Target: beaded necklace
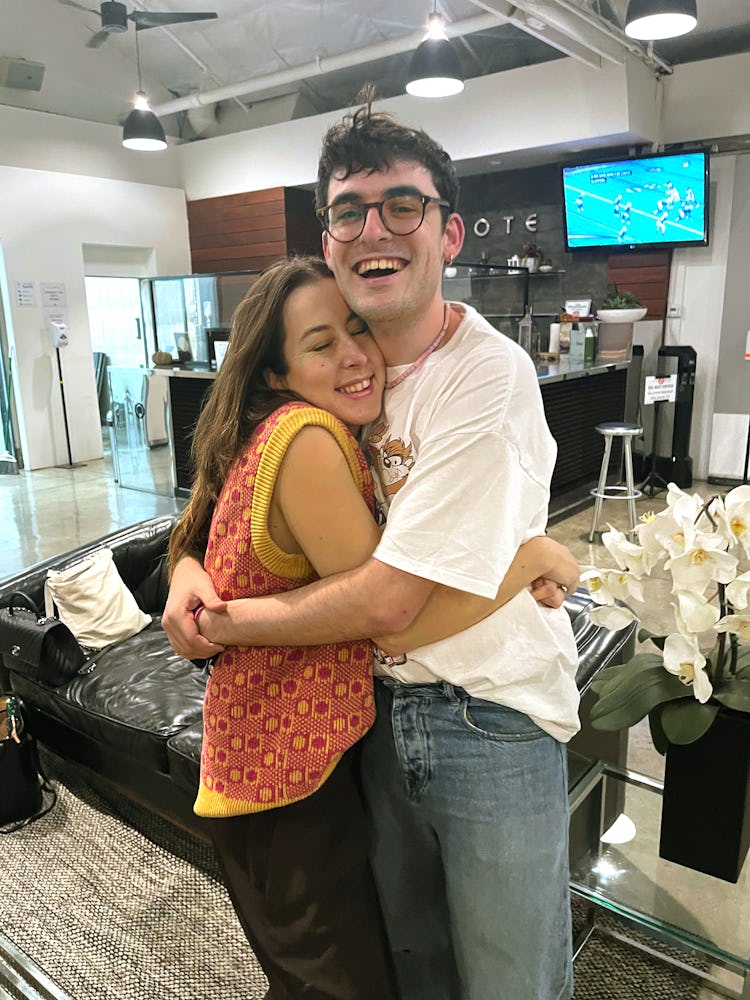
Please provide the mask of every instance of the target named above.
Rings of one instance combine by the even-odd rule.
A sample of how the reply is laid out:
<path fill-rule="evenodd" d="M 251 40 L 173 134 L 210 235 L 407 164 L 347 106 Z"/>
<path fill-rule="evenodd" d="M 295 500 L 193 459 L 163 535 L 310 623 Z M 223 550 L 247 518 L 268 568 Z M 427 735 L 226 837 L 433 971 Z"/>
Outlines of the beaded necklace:
<path fill-rule="evenodd" d="M 447 331 L 451 312 L 450 305 L 447 301 L 444 307 L 444 318 L 442 327 L 434 340 L 416 360 L 403 372 L 391 381 L 386 381 L 384 385 L 384 389 L 391 389 L 398 385 L 402 382 L 418 368 L 422 365 L 427 358 L 438 348 L 444 338 Z"/>

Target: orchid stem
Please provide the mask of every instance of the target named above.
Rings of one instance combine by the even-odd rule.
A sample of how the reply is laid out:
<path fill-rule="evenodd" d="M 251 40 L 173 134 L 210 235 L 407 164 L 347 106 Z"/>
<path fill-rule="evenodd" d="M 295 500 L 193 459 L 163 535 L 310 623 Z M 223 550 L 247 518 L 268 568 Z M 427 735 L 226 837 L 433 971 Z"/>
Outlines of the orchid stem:
<path fill-rule="evenodd" d="M 726 633 L 722 632 L 719 636 L 718 649 L 713 681 L 715 688 L 719 685 L 723 678 L 725 653 L 726 639 Z M 724 617 L 726 613 L 726 607 L 725 584 L 719 584 L 718 591 L 721 617 Z"/>

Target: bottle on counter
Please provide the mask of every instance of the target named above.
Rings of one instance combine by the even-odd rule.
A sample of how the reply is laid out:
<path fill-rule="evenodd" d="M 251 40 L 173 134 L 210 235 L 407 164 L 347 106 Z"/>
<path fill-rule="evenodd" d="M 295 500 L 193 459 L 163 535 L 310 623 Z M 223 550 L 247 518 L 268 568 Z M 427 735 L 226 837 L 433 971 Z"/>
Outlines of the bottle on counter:
<path fill-rule="evenodd" d="M 530 356 L 532 353 L 532 335 L 533 323 L 530 306 L 526 304 L 524 316 L 518 321 L 518 343 Z"/>
<path fill-rule="evenodd" d="M 593 364 L 595 360 L 596 356 L 597 338 L 595 330 L 591 324 L 586 324 L 585 330 L 584 341 L 583 359 L 584 365 Z"/>
<path fill-rule="evenodd" d="M 558 355 L 560 352 L 560 322 L 554 322 L 550 323 L 549 332 L 549 338 L 548 353 Z"/>

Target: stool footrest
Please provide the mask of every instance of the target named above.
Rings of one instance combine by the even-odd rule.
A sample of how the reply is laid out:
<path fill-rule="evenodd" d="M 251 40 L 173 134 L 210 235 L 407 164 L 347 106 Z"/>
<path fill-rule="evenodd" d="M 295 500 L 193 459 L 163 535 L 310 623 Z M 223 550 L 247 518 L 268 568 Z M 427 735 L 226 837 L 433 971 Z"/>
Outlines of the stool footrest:
<path fill-rule="evenodd" d="M 628 486 L 613 485 L 605 486 L 601 492 L 596 488 L 590 489 L 590 495 L 604 499 L 615 500 L 634 500 L 643 496 L 643 492 L 636 488 L 632 493 L 628 491 Z"/>

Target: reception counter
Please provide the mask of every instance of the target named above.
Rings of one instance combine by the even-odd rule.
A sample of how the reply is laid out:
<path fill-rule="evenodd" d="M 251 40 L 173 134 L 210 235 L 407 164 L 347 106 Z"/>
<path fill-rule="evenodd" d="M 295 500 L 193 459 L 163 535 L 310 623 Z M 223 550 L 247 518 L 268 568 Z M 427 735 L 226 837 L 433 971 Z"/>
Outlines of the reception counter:
<path fill-rule="evenodd" d="M 603 447 L 602 438 L 593 430 L 598 422 L 623 419 L 629 362 L 584 365 L 564 355 L 557 361 L 536 365 L 547 420 L 558 447 L 558 456 L 551 484 L 551 514 L 559 516 L 588 501 L 588 489 L 597 482 Z M 216 375 L 213 371 L 167 368 L 158 370 L 169 378 L 169 399 L 175 496 L 187 497 L 190 491 L 191 477 L 189 461 L 191 436 L 205 393 Z"/>

